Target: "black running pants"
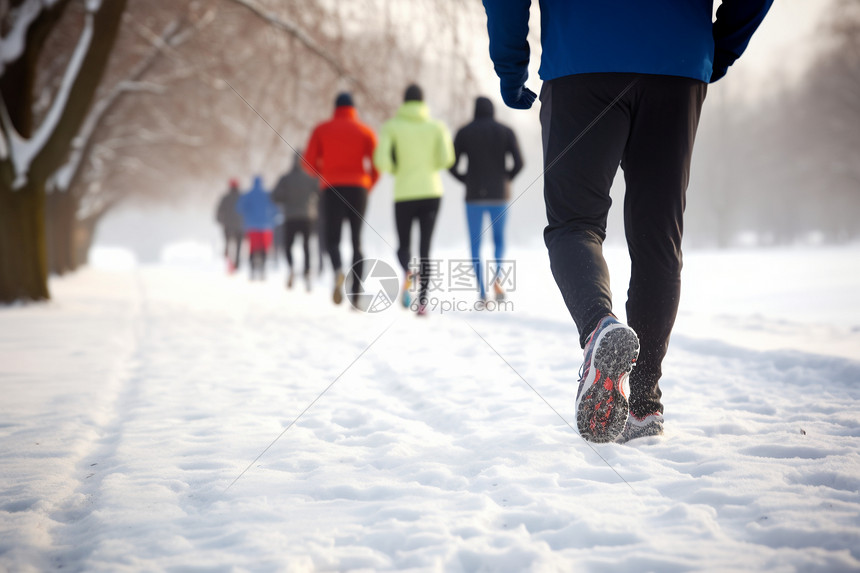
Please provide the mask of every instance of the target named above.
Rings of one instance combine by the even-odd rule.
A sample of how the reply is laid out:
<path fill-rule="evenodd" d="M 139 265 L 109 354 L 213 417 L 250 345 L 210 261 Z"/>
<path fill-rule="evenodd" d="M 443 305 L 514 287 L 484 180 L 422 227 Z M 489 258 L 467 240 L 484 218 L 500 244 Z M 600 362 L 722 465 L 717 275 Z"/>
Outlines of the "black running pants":
<path fill-rule="evenodd" d="M 640 356 L 630 376 L 630 410 L 637 418 L 663 411 L 659 379 L 679 303 L 682 260 L 681 244 L 686 191 L 695 136 L 707 85 L 699 80 L 670 76 L 610 73 L 568 76 L 544 82 L 541 115 L 545 168 L 545 198 L 548 223 L 544 233 L 552 271 L 568 309 L 578 328 L 581 346 L 602 317 L 613 312 L 608 269 L 601 250 L 611 201 L 610 188 L 619 165 L 624 171 L 626 186 L 624 208 L 625 233 L 632 266 L 626 309 L 628 325 L 640 336 Z"/>
<path fill-rule="evenodd" d="M 310 240 L 311 230 L 314 224 L 312 220 L 308 218 L 298 218 L 294 219 L 287 219 L 285 223 L 284 244 L 286 258 L 290 271 L 293 267 L 293 259 L 291 251 L 296 235 L 302 234 L 302 248 L 304 256 L 304 274 L 309 274 L 310 270 Z"/>
<path fill-rule="evenodd" d="M 361 237 L 363 218 L 367 204 L 368 192 L 365 188 L 357 187 L 336 186 L 323 190 L 326 242 L 327 248 L 335 275 L 342 270 L 342 261 L 339 248 L 341 236 L 342 223 L 345 219 L 349 221 L 350 226 L 353 256 L 352 264 L 357 276 L 363 277 Z M 351 286 L 354 290 L 359 287 L 357 281 Z"/>
<path fill-rule="evenodd" d="M 225 241 L 224 255 L 232 262 L 234 269 L 238 269 L 240 264 L 241 247 L 244 236 L 244 232 L 240 231 L 233 231 L 224 229 Z"/>
<path fill-rule="evenodd" d="M 420 289 L 418 301 L 426 301 L 430 276 L 430 245 L 440 204 L 440 198 L 429 198 L 395 202 L 395 219 L 399 243 L 397 254 L 399 262 L 405 272 L 411 271 L 409 266 L 411 255 L 411 233 L 413 222 L 417 220 L 419 225 L 419 281 Z"/>

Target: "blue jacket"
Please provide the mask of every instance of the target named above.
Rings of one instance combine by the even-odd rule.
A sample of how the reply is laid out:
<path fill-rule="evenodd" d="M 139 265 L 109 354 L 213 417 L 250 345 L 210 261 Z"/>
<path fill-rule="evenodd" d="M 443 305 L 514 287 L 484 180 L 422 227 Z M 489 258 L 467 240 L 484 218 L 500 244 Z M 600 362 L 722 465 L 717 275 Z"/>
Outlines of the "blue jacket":
<path fill-rule="evenodd" d="M 242 195 L 238 201 L 237 208 L 243 219 L 246 231 L 253 231 L 270 230 L 274 228 L 275 224 L 275 219 L 278 213 L 277 209 L 270 199 L 269 194 L 264 190 L 261 176 L 256 176 L 254 179 L 252 189 Z"/>
<path fill-rule="evenodd" d="M 727 69 L 745 50 L 753 33 L 764 18 L 774 0 L 723 0 L 716 13 L 716 21 L 712 21 L 714 0 L 540 0 L 542 57 L 538 75 L 544 81 L 568 75 L 603 72 L 623 72 L 683 76 L 711 83 L 725 75 Z M 523 86 L 528 76 L 529 48 L 527 41 L 530 0 L 483 0 L 487 15 L 491 57 L 500 80 L 503 92 Z"/>

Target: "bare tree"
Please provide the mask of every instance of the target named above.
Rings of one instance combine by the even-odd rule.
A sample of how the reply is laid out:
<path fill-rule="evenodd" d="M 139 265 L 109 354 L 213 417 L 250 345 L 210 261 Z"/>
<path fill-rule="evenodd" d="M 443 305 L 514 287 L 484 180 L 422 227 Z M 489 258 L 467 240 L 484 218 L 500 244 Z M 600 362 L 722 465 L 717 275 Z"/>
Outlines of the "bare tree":
<path fill-rule="evenodd" d="M 83 122 L 107 64 L 126 4 L 125 0 L 86 0 L 82 30 L 63 74 L 59 89 L 38 126 L 34 122 L 34 90 L 41 51 L 71 0 L 13 0 L 3 5 L 3 64 L 0 80 L 0 129 L 2 133 L 0 148 L 0 303 L 20 299 L 40 300 L 48 298 L 44 219 L 44 190 L 46 181 L 66 159 L 72 141 Z"/>
<path fill-rule="evenodd" d="M 291 165 L 293 149 L 301 147 L 313 125 L 330 114 L 334 95 L 341 90 L 353 91 L 364 119 L 377 126 L 394 112 L 408 83 L 421 80 L 433 86 L 434 103 L 446 106 L 441 112 L 460 121 L 477 88 L 468 63 L 474 51 L 471 32 L 482 27 L 478 4 L 429 0 L 413 5 L 374 0 L 334 2 L 239 0 L 182 3 L 165 0 L 131 0 L 113 63 L 93 114 L 95 128 L 79 134 L 77 152 L 55 177 L 56 189 L 69 191 L 50 198 L 69 205 L 61 209 L 66 218 L 55 221 L 55 251 L 75 250 L 55 258 L 57 272 L 83 261 L 97 221 L 112 208 L 125 201 L 170 202 L 193 196 L 211 198 L 230 176 L 257 172 L 273 178 Z"/>
<path fill-rule="evenodd" d="M 116 194 L 104 194 L 98 182 L 103 176 L 112 150 L 103 142 L 97 144 L 95 135 L 123 99 L 144 92 L 162 94 L 167 86 L 145 81 L 146 76 L 170 50 L 175 50 L 211 21 L 212 11 L 194 14 L 187 2 L 171 4 L 177 14 L 165 24 L 160 34 L 153 33 L 146 25 L 139 22 L 132 10 L 128 21 L 144 44 L 139 50 L 133 50 L 127 41 L 118 43 L 114 63 L 123 73 L 105 83 L 113 85 L 104 86 L 81 127 L 67 161 L 56 171 L 47 184 L 46 219 L 49 271 L 58 274 L 74 270 L 86 261 L 96 224 L 121 198 Z M 138 139 L 151 140 L 150 132 L 142 131 L 138 133 Z M 134 59 L 132 51 L 141 51 L 140 56 Z M 85 166 L 89 166 L 89 173 L 84 182 Z"/>

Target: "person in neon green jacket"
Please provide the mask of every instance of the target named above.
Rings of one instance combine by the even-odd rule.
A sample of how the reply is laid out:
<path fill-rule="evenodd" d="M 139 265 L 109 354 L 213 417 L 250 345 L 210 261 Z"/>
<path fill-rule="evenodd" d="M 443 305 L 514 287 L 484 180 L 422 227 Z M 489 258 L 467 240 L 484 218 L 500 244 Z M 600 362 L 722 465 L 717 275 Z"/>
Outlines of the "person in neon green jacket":
<path fill-rule="evenodd" d="M 440 171 L 449 169 L 453 165 L 455 157 L 451 134 L 444 124 L 431 118 L 420 87 L 413 84 L 406 89 L 404 102 L 394 117 L 383 125 L 373 157 L 374 164 L 379 171 L 391 173 L 395 178 L 394 193 L 396 226 L 399 240 L 398 259 L 406 275 L 402 299 L 404 306 L 410 307 L 415 274 L 414 269 L 409 266 L 411 256 L 410 235 L 414 221 L 418 220 L 420 232 L 419 249 L 420 264 L 418 270 L 420 286 L 419 295 L 414 308 L 421 315 L 425 314 L 429 279 L 429 258 L 430 244 L 443 190 Z"/>

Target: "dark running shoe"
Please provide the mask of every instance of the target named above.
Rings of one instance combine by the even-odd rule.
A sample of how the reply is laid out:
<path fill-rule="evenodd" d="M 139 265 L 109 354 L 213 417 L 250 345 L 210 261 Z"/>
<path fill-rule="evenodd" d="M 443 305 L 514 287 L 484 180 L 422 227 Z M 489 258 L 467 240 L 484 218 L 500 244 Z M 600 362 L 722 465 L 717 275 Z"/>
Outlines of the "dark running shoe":
<path fill-rule="evenodd" d="M 584 359 L 575 408 L 578 430 L 583 438 L 593 443 L 606 443 L 614 441 L 623 430 L 628 417 L 629 374 L 635 364 L 639 351 L 639 342 L 636 333 L 628 326 L 621 323 L 611 314 L 601 320 L 590 336 L 584 348 Z"/>
<path fill-rule="evenodd" d="M 616 443 L 625 443 L 631 440 L 647 437 L 663 435 L 663 418 L 661 413 L 655 413 L 640 419 L 634 415 L 630 414 L 622 432 L 616 439 Z"/>

